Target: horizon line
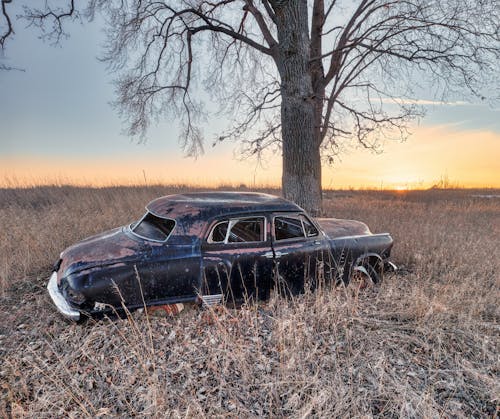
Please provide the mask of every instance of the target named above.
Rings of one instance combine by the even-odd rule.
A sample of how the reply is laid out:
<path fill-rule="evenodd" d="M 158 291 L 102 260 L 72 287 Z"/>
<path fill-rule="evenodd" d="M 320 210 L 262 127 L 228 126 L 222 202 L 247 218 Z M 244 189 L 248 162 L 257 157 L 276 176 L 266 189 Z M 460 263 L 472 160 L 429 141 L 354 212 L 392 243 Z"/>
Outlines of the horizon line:
<path fill-rule="evenodd" d="M 136 188 L 147 188 L 162 187 L 176 189 L 206 189 L 211 190 L 215 189 L 220 190 L 226 188 L 232 190 L 240 190 L 244 189 L 249 190 L 266 190 L 264 189 L 278 190 L 282 189 L 281 185 L 274 183 L 259 183 L 251 185 L 241 182 L 230 183 L 218 182 L 220 183 L 205 184 L 187 181 L 185 182 L 165 182 L 161 181 L 143 182 L 111 182 L 103 184 L 87 183 L 79 183 L 63 181 L 35 182 L 23 182 L 11 181 L 5 182 L 0 181 L 0 189 L 6 190 L 25 189 L 48 188 L 66 188 L 89 189 Z M 380 187 L 365 185 L 356 186 L 322 187 L 322 191 L 370 191 L 393 192 L 412 192 L 438 190 L 444 191 L 447 190 L 462 190 L 466 191 L 483 190 L 500 190 L 500 187 L 488 185 L 474 186 L 466 186 L 452 182 L 448 185 L 440 186 L 437 181 L 435 185 L 425 187 L 421 185 L 413 187 L 408 185 L 390 187 L 389 185 Z"/>

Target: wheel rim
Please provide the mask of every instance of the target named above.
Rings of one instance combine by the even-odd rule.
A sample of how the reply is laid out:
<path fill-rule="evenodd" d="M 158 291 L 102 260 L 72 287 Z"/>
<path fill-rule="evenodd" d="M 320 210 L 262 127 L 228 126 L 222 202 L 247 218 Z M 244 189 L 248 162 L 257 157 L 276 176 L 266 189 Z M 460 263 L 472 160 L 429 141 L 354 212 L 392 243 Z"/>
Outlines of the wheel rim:
<path fill-rule="evenodd" d="M 374 280 L 370 274 L 368 269 L 363 266 L 358 266 L 354 268 L 354 272 L 351 276 L 350 282 L 355 288 L 359 290 L 372 288 L 375 284 Z"/>

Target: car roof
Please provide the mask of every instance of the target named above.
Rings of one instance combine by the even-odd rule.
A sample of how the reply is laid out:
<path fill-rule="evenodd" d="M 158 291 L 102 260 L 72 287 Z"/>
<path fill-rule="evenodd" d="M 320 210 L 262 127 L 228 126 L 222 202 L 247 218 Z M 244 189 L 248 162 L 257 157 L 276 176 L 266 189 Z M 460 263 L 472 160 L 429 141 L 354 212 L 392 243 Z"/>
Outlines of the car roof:
<path fill-rule="evenodd" d="M 145 208 L 150 212 L 160 217 L 167 218 L 190 218 L 192 222 L 195 217 L 199 220 L 206 220 L 215 216 L 259 212 L 276 212 L 303 211 L 299 206 L 294 203 L 279 197 L 268 194 L 249 192 L 195 192 L 189 193 L 164 196 L 151 201 Z"/>

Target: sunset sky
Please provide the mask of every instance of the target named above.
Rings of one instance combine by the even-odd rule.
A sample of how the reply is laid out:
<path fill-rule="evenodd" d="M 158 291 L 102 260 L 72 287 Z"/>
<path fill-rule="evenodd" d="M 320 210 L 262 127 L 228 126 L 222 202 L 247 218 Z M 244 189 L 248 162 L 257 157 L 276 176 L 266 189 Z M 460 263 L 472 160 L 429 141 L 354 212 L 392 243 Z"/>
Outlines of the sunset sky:
<path fill-rule="evenodd" d="M 254 160 L 239 161 L 235 156 L 236 144 L 227 144 L 211 147 L 211 140 L 221 122 L 216 120 L 206 125 L 207 134 L 206 153 L 197 159 L 185 158 L 177 143 L 177 128 L 175 124 L 164 122 L 151 130 L 146 144 L 138 144 L 121 134 L 121 121 L 109 104 L 114 97 L 111 75 L 107 74 L 105 66 L 97 61 L 103 39 L 98 23 L 82 25 L 74 24 L 68 29 L 72 36 L 57 48 L 38 40 L 35 31 L 21 29 L 10 44 L 0 62 L 25 69 L 21 71 L 0 72 L 0 185 L 12 185 L 56 182 L 81 184 L 140 183 L 148 182 L 212 184 L 279 184 L 281 175 L 280 156 L 269 157 L 260 165 Z M 446 176 L 451 183 L 466 187 L 500 187 L 500 108 L 459 99 L 450 103 L 435 102 L 430 92 L 419 99 L 427 111 L 426 117 L 411 127 L 412 136 L 405 142 L 386 142 L 382 155 L 355 148 L 346 151 L 335 165 L 323 168 L 323 186 L 327 188 L 369 187 L 374 188 L 406 188 L 429 187 Z"/>

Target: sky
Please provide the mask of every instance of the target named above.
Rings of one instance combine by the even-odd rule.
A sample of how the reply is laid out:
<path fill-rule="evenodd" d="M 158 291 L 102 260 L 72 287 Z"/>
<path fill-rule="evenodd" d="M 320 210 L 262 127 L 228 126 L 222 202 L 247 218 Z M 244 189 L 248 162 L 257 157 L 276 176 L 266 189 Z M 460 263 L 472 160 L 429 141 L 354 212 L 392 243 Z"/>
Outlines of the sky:
<path fill-rule="evenodd" d="M 212 146 L 208 136 L 204 154 L 196 159 L 184 157 L 177 141 L 176 123 L 164 121 L 149 131 L 147 141 L 139 144 L 122 134 L 123 124 L 110 103 L 114 98 L 113 77 L 97 59 L 104 39 L 99 22 L 81 25 L 76 23 L 67 27 L 71 37 L 57 47 L 38 39 L 38 32 L 19 27 L 13 40 L 8 44 L 0 63 L 25 69 L 22 71 L 0 71 L 0 186 L 15 186 L 50 183 L 99 184 L 190 183 L 206 186 L 225 184 L 234 185 L 279 185 L 281 180 L 281 156 L 268 156 L 262 164 L 254 160 L 241 161 L 236 154 L 237 145 L 233 143 Z M 426 116 L 411 126 L 412 135 L 406 142 L 386 141 L 381 154 L 354 148 L 347 150 L 334 165 L 323 167 L 323 188 L 426 188 L 445 178 L 452 185 L 464 187 L 500 187 L 500 109 L 483 104 L 464 101 L 444 103 L 434 101 L 430 92 L 423 92 L 419 100 L 426 110 Z M 206 125 L 207 133 L 215 130 L 219 123 L 215 119 Z"/>

